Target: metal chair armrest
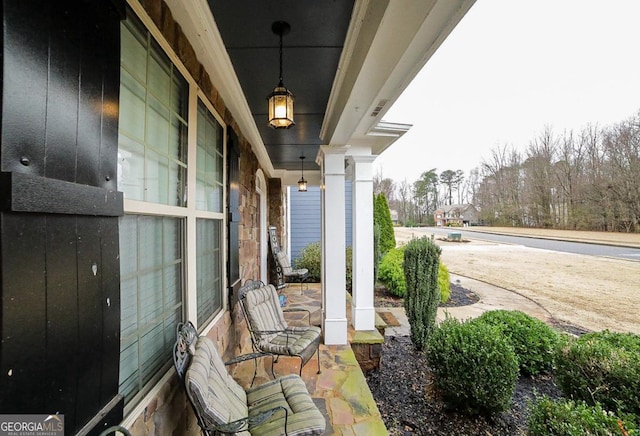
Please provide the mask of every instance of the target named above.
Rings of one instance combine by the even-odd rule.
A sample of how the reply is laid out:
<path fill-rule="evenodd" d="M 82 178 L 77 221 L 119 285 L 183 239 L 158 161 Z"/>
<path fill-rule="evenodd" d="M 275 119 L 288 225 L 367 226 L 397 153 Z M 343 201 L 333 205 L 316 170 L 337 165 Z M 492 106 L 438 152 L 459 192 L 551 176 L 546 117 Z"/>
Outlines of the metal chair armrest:
<path fill-rule="evenodd" d="M 252 352 L 254 353 L 250 353 L 237 356 L 233 358 L 226 362 L 225 363 L 226 367 L 227 366 L 231 365 L 250 360 L 255 360 L 262 357 L 267 357 L 271 356 L 271 354 L 260 352 Z"/>

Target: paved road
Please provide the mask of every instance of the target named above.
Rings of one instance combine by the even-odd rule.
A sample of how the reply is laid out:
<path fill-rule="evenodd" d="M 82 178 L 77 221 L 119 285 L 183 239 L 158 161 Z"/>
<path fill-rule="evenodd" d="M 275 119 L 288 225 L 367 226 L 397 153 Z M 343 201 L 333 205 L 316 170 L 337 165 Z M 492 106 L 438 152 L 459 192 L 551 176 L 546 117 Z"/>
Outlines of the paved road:
<path fill-rule="evenodd" d="M 528 247 L 579 254 L 598 256 L 604 256 L 629 260 L 640 261 L 640 249 L 607 245 L 554 240 L 515 236 L 494 234 L 471 231 L 466 231 L 462 229 L 444 229 L 432 227 L 430 228 L 412 228 L 411 231 L 417 236 L 423 234 L 428 235 L 432 234 L 441 235 L 445 235 L 453 231 L 462 233 L 462 238 L 480 240 L 502 243 L 522 245 Z"/>

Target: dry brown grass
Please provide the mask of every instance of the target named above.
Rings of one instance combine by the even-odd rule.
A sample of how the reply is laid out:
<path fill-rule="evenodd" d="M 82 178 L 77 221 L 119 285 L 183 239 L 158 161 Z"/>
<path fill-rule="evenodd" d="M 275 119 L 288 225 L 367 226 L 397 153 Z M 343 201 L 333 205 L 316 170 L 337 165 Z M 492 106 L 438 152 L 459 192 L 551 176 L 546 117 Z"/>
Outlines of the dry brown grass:
<path fill-rule="evenodd" d="M 539 303 L 557 319 L 592 330 L 608 329 L 618 331 L 640 333 L 640 301 L 638 297 L 640 280 L 640 262 L 564 253 L 473 240 L 467 243 L 454 243 L 435 241 L 443 247 L 442 260 L 452 273 L 469 277 L 489 283 L 520 293 Z M 398 228 L 395 233 L 400 241 L 408 239 L 415 230 L 404 232 Z"/>

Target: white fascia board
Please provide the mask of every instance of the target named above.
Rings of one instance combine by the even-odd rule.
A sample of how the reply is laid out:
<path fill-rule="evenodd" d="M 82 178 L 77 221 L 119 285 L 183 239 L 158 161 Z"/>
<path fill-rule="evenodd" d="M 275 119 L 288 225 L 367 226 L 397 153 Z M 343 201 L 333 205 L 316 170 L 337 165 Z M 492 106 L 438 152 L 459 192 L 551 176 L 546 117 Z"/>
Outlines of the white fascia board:
<path fill-rule="evenodd" d="M 347 41 L 354 40 L 349 47 L 358 47 L 358 39 L 370 34 L 371 29 L 365 29 L 367 24 L 377 27 L 374 38 L 370 42 L 365 59 L 360 63 L 351 62 L 347 57 L 356 57 L 363 47 L 349 52 L 345 46 L 345 59 L 341 59 L 342 68 L 337 73 L 342 77 L 335 80 L 332 95 L 344 97 L 329 99 L 333 106 L 328 107 L 326 121 L 322 137 L 327 144 L 346 144 L 365 139 L 371 140 L 371 134 L 375 135 L 380 120 L 470 8 L 476 0 L 433 0 L 429 1 L 393 0 L 387 4 L 382 19 L 378 21 L 368 22 L 361 17 L 352 20 L 351 24 Z M 385 145 L 378 141 L 377 148 L 380 153 L 391 144 Z M 358 2 L 363 10 L 372 5 L 366 1 Z M 353 82 L 345 79 L 355 74 L 357 78 Z M 358 71 L 348 71 L 355 67 Z"/>
<path fill-rule="evenodd" d="M 175 21 L 180 25 L 184 33 L 195 51 L 198 61 L 202 64 L 209 75 L 214 86 L 222 98 L 226 106 L 232 114 L 242 133 L 249 142 L 263 170 L 269 178 L 273 176 L 274 168 L 258 130 L 241 87 L 221 36 L 206 0 L 165 0 Z"/>

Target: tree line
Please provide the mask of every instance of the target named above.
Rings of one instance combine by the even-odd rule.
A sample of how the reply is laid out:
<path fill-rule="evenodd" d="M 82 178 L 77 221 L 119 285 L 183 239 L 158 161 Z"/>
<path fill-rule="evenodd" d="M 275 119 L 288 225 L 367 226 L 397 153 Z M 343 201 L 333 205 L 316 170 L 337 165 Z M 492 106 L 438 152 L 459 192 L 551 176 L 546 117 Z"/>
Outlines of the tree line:
<path fill-rule="evenodd" d="M 473 203 L 479 210 L 482 222 L 489 225 L 537 227 L 565 229 L 631 232 L 640 232 L 640 112 L 628 119 L 607 127 L 587 126 L 578 132 L 568 131 L 556 135 L 550 127 L 545 128 L 540 135 L 532 140 L 524 151 L 508 145 L 492 149 L 486 159 L 466 176 L 461 170 L 447 170 L 438 174 L 435 168 L 424 172 L 412 185 L 405 181 L 397 183 L 378 174 L 374 179 L 374 190 L 387 196 L 390 207 L 398 213 L 398 219 L 403 225 L 420 224 L 433 225 L 433 212 L 443 204 Z"/>

